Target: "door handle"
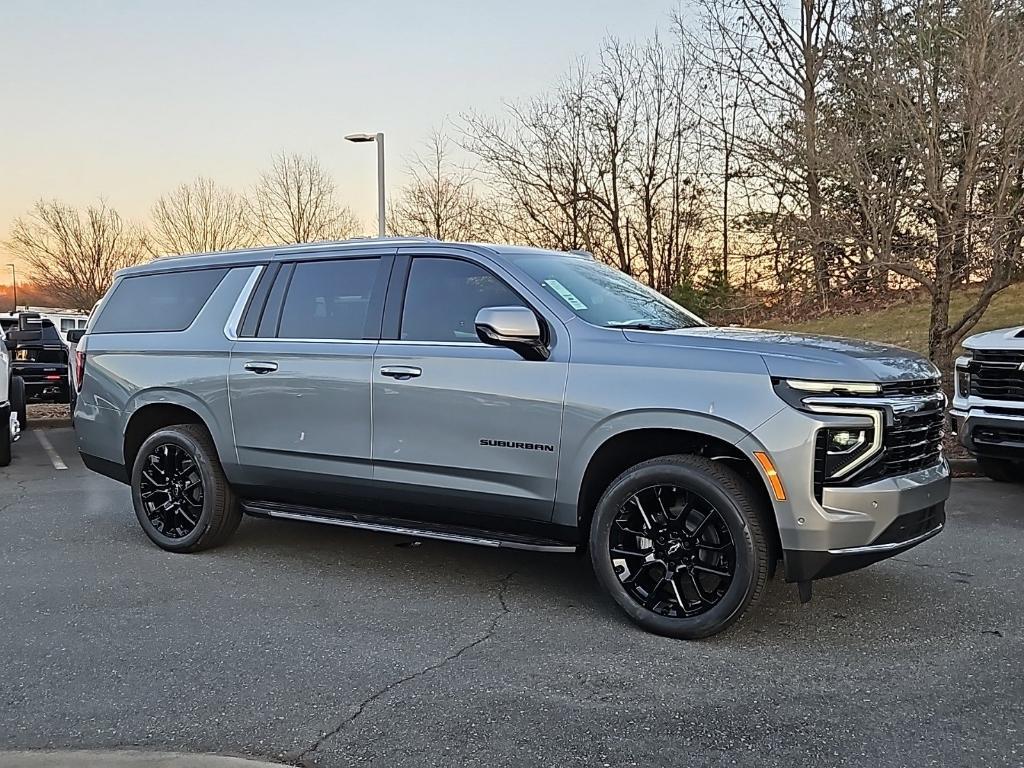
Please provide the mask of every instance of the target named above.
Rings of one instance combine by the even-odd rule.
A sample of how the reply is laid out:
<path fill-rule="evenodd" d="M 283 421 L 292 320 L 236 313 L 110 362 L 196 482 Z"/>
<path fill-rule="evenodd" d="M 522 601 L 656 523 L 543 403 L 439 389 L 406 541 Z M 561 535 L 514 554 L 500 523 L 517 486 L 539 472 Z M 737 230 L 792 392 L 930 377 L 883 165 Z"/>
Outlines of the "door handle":
<path fill-rule="evenodd" d="M 259 374 L 265 374 L 276 371 L 278 368 L 278 364 L 274 362 L 264 361 L 251 361 L 244 364 L 244 370 Z"/>
<path fill-rule="evenodd" d="M 423 373 L 420 367 L 396 365 L 394 366 L 383 366 L 380 370 L 381 375 L 394 378 L 398 380 L 406 380 L 420 376 Z"/>

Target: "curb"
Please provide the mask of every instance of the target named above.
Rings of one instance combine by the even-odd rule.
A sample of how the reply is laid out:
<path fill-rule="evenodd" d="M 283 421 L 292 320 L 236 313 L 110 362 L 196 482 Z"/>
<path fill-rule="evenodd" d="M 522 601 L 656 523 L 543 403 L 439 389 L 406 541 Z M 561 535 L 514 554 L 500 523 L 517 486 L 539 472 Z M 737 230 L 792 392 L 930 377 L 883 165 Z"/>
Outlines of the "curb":
<path fill-rule="evenodd" d="M 948 460 L 950 467 L 951 473 L 954 478 L 965 478 L 982 476 L 977 461 L 973 458 L 950 458 Z"/>

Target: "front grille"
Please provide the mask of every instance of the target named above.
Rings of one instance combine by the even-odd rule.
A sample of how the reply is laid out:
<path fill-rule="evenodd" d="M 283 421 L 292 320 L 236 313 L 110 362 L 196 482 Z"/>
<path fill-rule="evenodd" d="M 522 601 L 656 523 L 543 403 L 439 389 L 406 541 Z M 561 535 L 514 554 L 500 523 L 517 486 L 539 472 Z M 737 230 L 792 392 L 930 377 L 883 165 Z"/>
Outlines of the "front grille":
<path fill-rule="evenodd" d="M 1021 368 L 1024 363 L 1024 351 L 976 351 L 970 368 L 971 374 L 971 395 L 990 400 L 1024 401 L 1024 372 Z"/>
<path fill-rule="evenodd" d="M 944 399 L 938 399 L 927 406 L 927 410 L 912 412 L 894 413 L 892 422 L 883 428 L 883 443 L 881 452 L 865 467 L 840 481 L 828 481 L 825 475 L 825 430 L 819 431 L 815 443 L 814 486 L 815 495 L 821 501 L 824 485 L 839 487 L 857 486 L 889 478 L 898 477 L 933 467 L 941 463 L 942 457 L 941 451 L 945 428 Z"/>
<path fill-rule="evenodd" d="M 934 530 L 945 521 L 944 504 L 940 503 L 927 508 L 899 516 L 888 526 L 871 545 L 902 543 Z"/>
<path fill-rule="evenodd" d="M 941 388 L 941 384 L 940 380 L 936 378 L 926 379 L 885 383 L 881 385 L 881 392 L 884 397 L 916 396 L 929 395 L 938 393 Z"/>
<path fill-rule="evenodd" d="M 870 482 L 885 478 L 901 476 L 937 465 L 941 460 L 941 445 L 944 432 L 945 420 L 942 408 L 938 407 L 929 412 L 896 415 L 893 425 L 884 430 L 883 449 L 878 459 L 855 478 L 859 483 Z"/>

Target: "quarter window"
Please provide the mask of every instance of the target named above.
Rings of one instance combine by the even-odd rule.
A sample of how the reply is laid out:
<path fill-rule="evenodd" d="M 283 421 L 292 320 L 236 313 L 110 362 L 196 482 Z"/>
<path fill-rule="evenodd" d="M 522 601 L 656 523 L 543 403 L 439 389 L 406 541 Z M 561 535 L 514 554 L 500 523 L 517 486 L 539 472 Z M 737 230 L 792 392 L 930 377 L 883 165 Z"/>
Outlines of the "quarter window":
<path fill-rule="evenodd" d="M 92 329 L 93 333 L 182 331 L 190 326 L 226 274 L 228 269 L 208 269 L 125 277 L 105 301 Z"/>
<path fill-rule="evenodd" d="M 365 335 L 371 297 L 377 277 L 380 260 L 376 258 L 302 262 L 295 265 L 283 304 L 277 336 L 281 338 L 339 340 L 363 339 Z"/>
<path fill-rule="evenodd" d="M 475 318 L 481 308 L 497 306 L 525 306 L 523 300 L 497 277 L 477 265 L 457 259 L 424 257 L 413 259 L 406 292 L 401 325 L 401 339 L 420 341 L 474 342 L 478 339 L 475 328 Z"/>

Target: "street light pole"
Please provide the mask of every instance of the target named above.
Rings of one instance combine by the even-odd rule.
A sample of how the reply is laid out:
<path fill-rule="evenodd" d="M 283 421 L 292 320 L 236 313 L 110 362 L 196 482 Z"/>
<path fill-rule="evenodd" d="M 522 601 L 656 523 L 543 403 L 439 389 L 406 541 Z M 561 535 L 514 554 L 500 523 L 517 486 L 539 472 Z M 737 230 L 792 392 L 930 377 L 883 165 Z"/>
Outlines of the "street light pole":
<path fill-rule="evenodd" d="M 386 213 L 385 190 L 385 165 L 384 132 L 378 132 L 375 137 L 377 148 L 378 174 L 378 238 L 385 238 L 385 221 Z"/>
<path fill-rule="evenodd" d="M 12 273 L 13 304 L 12 314 L 17 314 L 17 298 L 16 267 L 14 263 L 9 263 Z"/>
<path fill-rule="evenodd" d="M 385 196 L 385 165 L 384 132 L 374 133 L 355 133 L 344 136 L 346 140 L 356 143 L 376 142 L 377 148 L 378 203 L 378 237 L 383 238 L 385 234 L 386 203 Z"/>

